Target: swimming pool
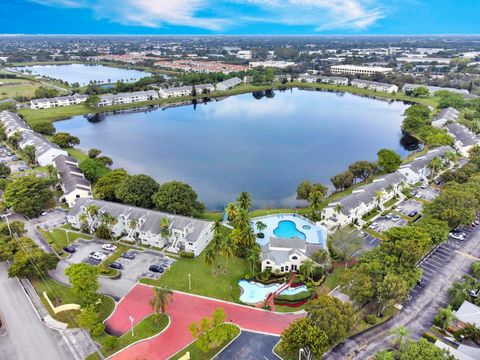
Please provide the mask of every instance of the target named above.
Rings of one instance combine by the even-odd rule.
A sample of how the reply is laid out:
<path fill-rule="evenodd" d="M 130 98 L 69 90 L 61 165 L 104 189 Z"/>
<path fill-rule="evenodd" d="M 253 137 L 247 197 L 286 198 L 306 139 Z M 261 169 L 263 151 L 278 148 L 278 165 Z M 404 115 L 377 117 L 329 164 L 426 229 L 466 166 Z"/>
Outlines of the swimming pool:
<path fill-rule="evenodd" d="M 269 294 L 275 292 L 281 285 L 276 283 L 269 285 L 264 285 L 256 282 L 244 280 L 239 280 L 238 284 L 243 291 L 240 297 L 240 301 L 247 304 L 256 304 L 266 299 Z"/>
<path fill-rule="evenodd" d="M 288 220 L 283 220 L 278 223 L 277 229 L 276 227 L 273 231 L 274 235 L 278 237 L 279 238 L 298 238 L 304 240 L 306 239 L 306 235 L 302 232 L 297 229 L 295 222 Z"/>
<path fill-rule="evenodd" d="M 308 290 L 307 286 L 303 285 L 301 286 L 295 287 L 291 287 L 281 291 L 280 294 L 281 295 L 295 295 Z"/>

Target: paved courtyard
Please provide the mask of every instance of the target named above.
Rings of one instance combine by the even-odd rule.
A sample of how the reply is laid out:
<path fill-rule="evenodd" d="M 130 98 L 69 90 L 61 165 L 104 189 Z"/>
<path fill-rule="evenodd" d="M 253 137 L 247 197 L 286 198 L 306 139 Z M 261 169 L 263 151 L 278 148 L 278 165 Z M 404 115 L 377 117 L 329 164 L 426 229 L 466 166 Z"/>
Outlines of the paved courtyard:
<path fill-rule="evenodd" d="M 301 314 L 280 314 L 222 301 L 209 298 L 201 297 L 175 291 L 172 301 L 167 310 L 171 323 L 165 331 L 156 337 L 136 344 L 111 358 L 117 360 L 146 359 L 165 359 L 173 355 L 190 343 L 193 339 L 188 329 L 189 324 L 211 314 L 215 309 L 222 307 L 226 313 L 226 321 L 237 324 L 241 329 L 278 336 L 290 322 L 305 315 Z M 149 302 L 153 292 L 153 287 L 138 284 L 132 290 L 117 306 L 114 313 L 106 322 L 106 327 L 110 333 L 120 335 L 130 330 L 130 324 L 129 316 L 133 316 L 135 324 L 153 312 Z"/>
<path fill-rule="evenodd" d="M 423 203 L 416 200 L 412 198 L 413 199 L 408 199 L 402 202 L 394 209 L 404 215 L 408 215 L 409 213 L 413 211 L 417 211 L 417 213 L 421 213 L 423 210 Z M 397 209 L 401 208 L 401 210 Z"/>
<path fill-rule="evenodd" d="M 430 186 L 428 186 L 425 190 L 420 187 L 415 188 L 413 191 L 417 192 L 416 193 L 421 195 L 421 198 L 429 202 L 435 199 L 440 193 L 440 189 Z"/>
<path fill-rule="evenodd" d="M 378 232 L 383 232 L 388 230 L 394 227 L 399 227 L 404 226 L 408 223 L 405 219 L 401 218 L 396 221 L 387 218 L 382 216 L 374 220 L 378 225 L 377 229 L 375 230 Z"/>

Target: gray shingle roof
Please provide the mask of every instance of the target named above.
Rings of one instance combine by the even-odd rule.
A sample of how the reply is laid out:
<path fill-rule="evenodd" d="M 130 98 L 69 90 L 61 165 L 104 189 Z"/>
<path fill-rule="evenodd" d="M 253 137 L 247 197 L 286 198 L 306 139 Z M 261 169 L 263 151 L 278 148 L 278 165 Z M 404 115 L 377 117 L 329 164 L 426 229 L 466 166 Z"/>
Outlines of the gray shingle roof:
<path fill-rule="evenodd" d="M 426 167 L 430 163 L 433 158 L 437 157 L 441 157 L 447 152 L 452 150 L 452 148 L 448 146 L 442 146 L 429 151 L 424 155 L 416 158 L 411 162 L 407 164 L 401 166 L 401 168 L 410 168 L 412 171 L 417 172 Z"/>
<path fill-rule="evenodd" d="M 190 242 L 196 242 L 200 236 L 201 232 L 207 228 L 212 226 L 212 222 L 202 220 L 179 215 L 175 215 L 157 211 L 145 209 L 123 204 L 92 199 L 80 198 L 75 204 L 69 212 L 69 216 L 76 216 L 82 212 L 82 208 L 92 204 L 98 207 L 100 211 L 106 212 L 116 218 L 123 215 L 131 219 L 142 220 L 139 230 L 142 232 L 150 232 L 156 234 L 160 234 L 160 219 L 167 218 L 170 222 L 171 228 L 181 230 L 188 229 L 186 240 Z"/>
<path fill-rule="evenodd" d="M 466 126 L 456 123 L 452 123 L 445 126 L 448 132 L 454 137 L 456 141 L 459 141 L 462 145 L 464 147 L 468 146 L 473 145 L 480 141 L 477 135 L 473 134 Z"/>

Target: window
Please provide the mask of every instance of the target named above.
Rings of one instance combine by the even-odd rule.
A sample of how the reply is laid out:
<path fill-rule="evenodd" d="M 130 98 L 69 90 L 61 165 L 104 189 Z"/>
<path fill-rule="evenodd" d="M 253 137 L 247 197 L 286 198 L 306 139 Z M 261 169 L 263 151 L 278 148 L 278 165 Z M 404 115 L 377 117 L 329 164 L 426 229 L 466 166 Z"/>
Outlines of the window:
<path fill-rule="evenodd" d="M 288 265 L 286 266 L 285 267 L 285 268 L 286 273 L 289 269 Z"/>
<path fill-rule="evenodd" d="M 270 264 L 270 261 L 266 261 L 266 264 Z"/>
<path fill-rule="evenodd" d="M 280 271 L 283 272 L 284 272 L 284 267 L 282 266 Z"/>
<path fill-rule="evenodd" d="M 296 256 L 292 256 L 292 260 L 298 260 L 298 257 Z"/>

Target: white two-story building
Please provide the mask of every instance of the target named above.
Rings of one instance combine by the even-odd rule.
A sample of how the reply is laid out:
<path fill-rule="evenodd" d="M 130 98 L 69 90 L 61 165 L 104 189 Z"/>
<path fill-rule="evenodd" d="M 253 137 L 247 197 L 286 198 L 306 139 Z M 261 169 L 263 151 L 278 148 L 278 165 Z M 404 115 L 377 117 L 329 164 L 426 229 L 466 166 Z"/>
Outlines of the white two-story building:
<path fill-rule="evenodd" d="M 127 240 L 159 248 L 164 248 L 168 251 L 178 253 L 182 251 L 189 252 L 197 256 L 201 253 L 210 242 L 213 236 L 212 226 L 213 222 L 177 215 L 111 202 L 83 198 L 79 198 L 68 213 L 67 220 L 75 229 L 88 228 L 92 233 L 102 222 L 103 214 L 108 214 L 115 219 L 115 223 L 107 225 L 115 237 L 121 237 Z M 162 221 L 167 221 L 168 229 L 162 228 Z M 87 211 L 90 207 L 95 209 L 95 215 L 90 214 L 94 212 Z"/>
<path fill-rule="evenodd" d="M 88 96 L 79 94 L 75 94 L 73 95 L 56 97 L 52 98 L 35 99 L 30 101 L 30 105 L 31 109 L 43 109 L 76 105 L 83 103 L 87 100 Z"/>
<path fill-rule="evenodd" d="M 100 95 L 100 102 L 96 105 L 99 107 L 118 105 L 125 104 L 155 100 L 157 100 L 159 97 L 158 93 L 154 90 L 149 90 L 145 91 L 140 91 L 125 93 Z"/>
<path fill-rule="evenodd" d="M 404 175 L 408 184 L 415 184 L 415 183 L 428 181 L 431 174 L 431 170 L 429 169 L 429 165 L 433 159 L 437 157 L 443 159 L 446 152 L 453 151 L 452 147 L 446 146 L 435 148 L 429 151 L 425 154 L 416 158 L 411 162 L 407 164 L 402 165 L 397 171 Z"/>
<path fill-rule="evenodd" d="M 398 92 L 398 87 L 395 85 L 384 83 L 372 81 L 357 79 L 355 79 L 351 81 L 351 86 L 359 88 L 362 88 L 374 91 L 389 93 L 394 93 Z"/>
<path fill-rule="evenodd" d="M 80 198 L 92 198 L 92 191 L 90 182 L 85 178 L 83 173 L 78 166 L 78 161 L 74 158 L 65 155 L 61 155 L 54 159 L 54 165 L 57 171 L 57 175 L 60 181 L 60 186 L 63 192 L 60 200 L 65 202 L 70 207 L 74 206 L 75 202 Z"/>

